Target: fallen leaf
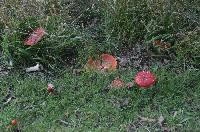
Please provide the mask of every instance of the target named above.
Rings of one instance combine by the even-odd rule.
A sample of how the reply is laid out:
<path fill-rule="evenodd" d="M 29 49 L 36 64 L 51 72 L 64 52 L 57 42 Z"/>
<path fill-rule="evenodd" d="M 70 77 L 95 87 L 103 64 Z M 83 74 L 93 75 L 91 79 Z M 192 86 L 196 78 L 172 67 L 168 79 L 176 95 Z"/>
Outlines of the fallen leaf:
<path fill-rule="evenodd" d="M 153 43 L 154 46 L 158 46 L 159 48 L 163 50 L 168 49 L 171 47 L 171 44 L 166 42 L 162 42 L 161 40 L 155 40 Z"/>

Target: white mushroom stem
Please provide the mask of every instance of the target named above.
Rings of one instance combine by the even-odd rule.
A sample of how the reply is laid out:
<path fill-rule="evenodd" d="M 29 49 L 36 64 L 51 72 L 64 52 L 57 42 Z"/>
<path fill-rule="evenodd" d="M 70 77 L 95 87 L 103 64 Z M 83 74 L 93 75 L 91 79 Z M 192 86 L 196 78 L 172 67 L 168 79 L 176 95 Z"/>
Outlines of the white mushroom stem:
<path fill-rule="evenodd" d="M 54 88 L 54 85 L 50 83 L 48 84 L 48 88 Z"/>
<path fill-rule="evenodd" d="M 40 69 L 40 64 L 36 64 L 38 65 L 28 68 L 26 68 L 26 72 L 30 72 L 39 71 Z"/>

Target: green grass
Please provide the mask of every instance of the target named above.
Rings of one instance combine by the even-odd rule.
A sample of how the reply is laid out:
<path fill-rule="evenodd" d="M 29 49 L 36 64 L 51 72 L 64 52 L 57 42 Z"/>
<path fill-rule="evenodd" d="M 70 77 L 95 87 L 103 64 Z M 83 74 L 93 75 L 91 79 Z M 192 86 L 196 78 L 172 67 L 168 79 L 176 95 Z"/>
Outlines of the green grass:
<path fill-rule="evenodd" d="M 136 125 L 134 129 L 140 131 L 146 131 L 146 129 L 153 131 L 161 129 L 157 123 L 140 122 L 137 116 L 152 118 L 156 119 L 163 115 L 167 127 L 171 130 L 181 131 L 184 130 L 198 130 L 200 120 L 199 116 L 200 86 L 199 80 L 200 72 L 192 70 L 186 72 L 178 75 L 174 74 L 164 69 L 155 72 L 158 82 L 152 87 L 145 90 L 139 89 L 136 85 L 131 89 L 113 89 L 106 93 L 105 88 L 113 80 L 115 76 L 120 75 L 122 79 L 126 82 L 132 81 L 135 73 L 135 71 L 117 71 L 111 74 L 89 73 L 83 73 L 79 77 L 68 73 L 58 79 L 53 79 L 49 80 L 41 79 L 41 75 L 29 74 L 31 75 L 17 74 L 19 75 L 14 74 L 6 78 L 1 78 L 1 101 L 5 96 L 8 88 L 11 84 L 15 98 L 7 105 L 1 105 L 0 127 L 4 130 L 6 125 L 8 125 L 12 119 L 17 119 L 20 129 L 24 131 L 41 131 L 61 129 L 67 131 L 85 131 L 89 130 L 96 131 L 125 131 L 130 127 Z M 48 94 L 47 89 L 47 82 L 52 82 L 55 86 L 56 92 L 51 95 Z M 178 114 L 173 118 L 175 112 Z M 65 123 L 61 123 L 62 119 Z"/>
<path fill-rule="evenodd" d="M 0 7 L 0 62 L 1 66 L 8 67 L 8 60 L 13 60 L 14 67 L 8 75 L 0 75 L 0 131 L 13 131 L 15 128 L 6 129 L 12 119 L 17 119 L 20 130 L 25 131 L 115 131 L 163 131 L 158 122 L 142 122 L 137 116 L 157 119 L 162 115 L 165 120 L 165 126 L 172 131 L 190 131 L 199 130 L 200 126 L 199 102 L 200 102 L 199 64 L 200 44 L 200 14 L 199 1 L 167 1 L 160 0 L 153 2 L 149 0 L 106 0 L 102 1 L 86 0 L 71 0 L 67 2 L 63 0 L 51 0 L 44 2 L 35 2 L 29 1 L 25 3 L 21 0 L 16 1 L 6 0 Z M 126 59 L 134 61 L 123 70 L 119 65 L 116 72 L 106 74 L 91 72 L 84 72 L 79 75 L 73 75 L 71 71 L 75 68 L 83 68 L 89 56 L 96 56 L 104 53 L 109 53 L 118 57 L 125 55 Z M 116 76 L 120 76 L 123 81 L 128 82 L 132 81 L 136 72 L 144 69 L 131 66 L 138 59 L 152 64 L 146 68 L 150 70 L 157 76 L 157 82 L 153 87 L 143 90 L 135 86 L 131 89 L 114 89 L 107 92 L 105 89 Z M 46 34 L 35 46 L 28 47 L 23 44 L 24 40 L 33 29 L 40 26 L 44 27 Z M 44 66 L 44 72 L 32 73 L 25 73 L 22 69 L 36 64 L 38 62 Z M 170 44 L 171 48 L 164 50 L 152 44 L 156 40 L 160 40 L 165 43 Z M 10 87 L 15 97 L 8 104 L 4 105 L 3 101 L 7 93 Z M 47 84 L 50 82 L 55 85 L 56 92 L 50 96 L 47 91 Z M 163 66 L 163 59 L 167 59 L 170 62 Z M 53 73 L 53 75 L 49 76 L 49 73 Z"/>
<path fill-rule="evenodd" d="M 120 0 L 95 1 L 88 0 L 84 1 L 76 0 L 67 2 L 51 0 L 43 3 L 35 2 L 37 3 L 29 2 L 23 5 L 18 1 L 12 3 L 10 0 L 3 3 L 1 13 L 3 24 L 7 26 L 7 29 L 2 31 L 3 37 L 2 47 L 4 51 L 5 56 L 12 56 L 14 65 L 24 67 L 29 65 L 33 65 L 38 61 L 50 69 L 55 69 L 61 65 L 66 65 L 70 59 L 75 59 L 79 66 L 86 61 L 88 56 L 95 56 L 96 54 L 109 53 L 116 55 L 120 55 L 125 50 L 130 50 L 137 45 L 144 44 L 148 47 L 146 50 L 150 50 L 157 55 L 164 55 L 171 59 L 175 59 L 183 63 L 189 61 L 198 68 L 199 64 L 199 24 L 200 20 L 199 13 L 199 1 L 175 1 L 165 2 L 161 0 L 153 3 L 148 0 L 136 1 Z M 42 26 L 45 30 L 47 34 L 45 36 L 37 45 L 31 47 L 27 47 L 22 44 L 30 31 L 38 26 Z M 162 51 L 161 52 L 159 47 L 153 46 L 154 40 L 160 40 L 170 45 L 169 49 Z M 7 7 L 13 7 L 11 9 Z M 170 56 L 176 56 L 174 58 Z"/>

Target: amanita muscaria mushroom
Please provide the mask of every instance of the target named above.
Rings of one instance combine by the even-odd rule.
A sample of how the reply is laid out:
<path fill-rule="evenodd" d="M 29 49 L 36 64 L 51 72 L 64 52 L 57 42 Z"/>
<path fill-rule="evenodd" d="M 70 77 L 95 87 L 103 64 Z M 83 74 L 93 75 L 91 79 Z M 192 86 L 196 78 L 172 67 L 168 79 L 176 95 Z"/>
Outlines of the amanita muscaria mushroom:
<path fill-rule="evenodd" d="M 27 45 L 31 46 L 35 44 L 42 39 L 43 35 L 45 34 L 45 30 L 41 27 L 40 27 L 38 28 L 37 28 L 34 30 L 33 31 L 30 35 L 24 42 L 25 45 Z"/>
<path fill-rule="evenodd" d="M 147 88 L 151 86 L 155 83 L 156 79 L 154 75 L 149 71 L 142 71 L 138 72 L 135 76 L 135 80 L 134 81 L 139 87 L 143 88 Z"/>
<path fill-rule="evenodd" d="M 115 59 L 112 55 L 106 54 L 102 54 L 99 59 L 95 60 L 94 61 L 91 57 L 89 58 L 87 63 L 86 66 L 88 69 L 99 70 L 103 71 L 107 71 L 107 70 L 109 71 L 116 70 L 117 66 L 117 62 L 116 57 Z"/>
<path fill-rule="evenodd" d="M 101 55 L 102 63 L 102 68 L 106 69 L 115 70 L 117 67 L 117 62 L 116 58 L 115 58 L 111 55 L 107 54 L 103 54 Z"/>

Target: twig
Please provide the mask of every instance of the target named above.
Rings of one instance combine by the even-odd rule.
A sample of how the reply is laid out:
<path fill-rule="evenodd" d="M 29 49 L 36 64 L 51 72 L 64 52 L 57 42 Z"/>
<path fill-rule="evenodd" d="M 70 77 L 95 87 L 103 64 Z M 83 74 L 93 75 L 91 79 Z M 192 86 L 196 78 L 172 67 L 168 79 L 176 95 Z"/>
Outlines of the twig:
<path fill-rule="evenodd" d="M 67 125 L 69 124 L 67 122 L 60 119 L 59 121 L 64 124 Z"/>
<path fill-rule="evenodd" d="M 146 122 L 156 122 L 158 120 L 149 118 L 138 116 L 141 121 Z"/>
<path fill-rule="evenodd" d="M 3 103 L 3 105 L 5 105 L 9 103 L 12 99 L 12 97 L 9 97 L 6 102 Z"/>

